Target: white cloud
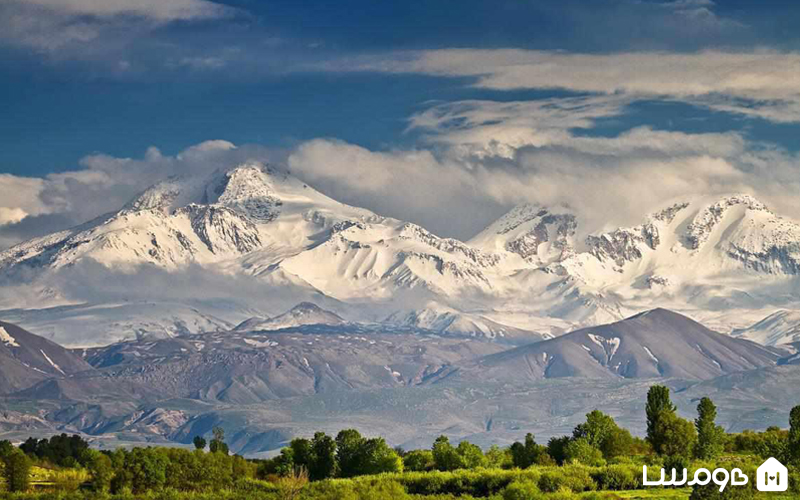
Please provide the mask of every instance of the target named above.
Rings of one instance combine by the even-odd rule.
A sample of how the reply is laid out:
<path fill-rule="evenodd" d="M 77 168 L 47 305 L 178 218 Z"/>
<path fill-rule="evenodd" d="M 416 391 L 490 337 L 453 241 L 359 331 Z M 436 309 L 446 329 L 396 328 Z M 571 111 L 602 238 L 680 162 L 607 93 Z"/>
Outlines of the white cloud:
<path fill-rule="evenodd" d="M 23 209 L 16 207 L 0 207 L 0 226 L 4 225 L 9 224 L 17 223 L 24 219 L 28 214 Z"/>
<path fill-rule="evenodd" d="M 140 160 L 96 154 L 83 159 L 82 169 L 50 175 L 40 180 L 5 175 L 0 180 L 0 190 L 6 211 L 1 213 L 0 246 L 77 224 L 119 207 L 150 185 L 170 175 L 202 175 L 250 158 L 281 164 L 285 161 L 291 172 L 334 199 L 420 224 L 439 234 L 467 239 L 515 204 L 523 202 L 571 206 L 581 218 L 585 232 L 598 230 L 607 225 L 637 224 L 647 212 L 676 198 L 743 192 L 753 193 L 785 216 L 800 218 L 800 156 L 767 144 L 750 142 L 738 133 L 689 133 L 637 127 L 609 137 L 587 135 L 595 118 L 615 115 L 624 103 L 613 96 L 560 103 L 494 103 L 482 101 L 456 103 L 414 116 L 412 125 L 424 129 L 433 148 L 377 151 L 333 139 L 317 139 L 300 144 L 284 161 L 272 152 L 251 146 L 237 147 L 226 141 L 208 141 L 188 148 L 175 156 L 167 156 L 151 147 Z"/>
<path fill-rule="evenodd" d="M 570 206 L 581 217 L 585 231 L 596 231 L 610 225 L 638 224 L 649 211 L 674 199 L 742 192 L 753 193 L 784 215 L 800 219 L 800 202 L 795 195 L 800 186 L 800 157 L 768 144 L 748 142 L 740 133 L 692 133 L 637 127 L 610 137 L 578 133 L 575 129 L 592 129 L 595 119 L 619 115 L 627 100 L 616 95 L 572 99 L 517 102 L 470 101 L 435 106 L 410 118 L 412 128 L 424 130 L 426 140 L 436 148 L 431 151 L 423 150 L 377 152 L 339 141 L 317 140 L 303 144 L 289 158 L 291 169 L 330 195 L 352 204 L 361 204 L 379 212 L 418 222 L 439 233 L 467 239 L 504 210 L 523 202 Z"/>
<path fill-rule="evenodd" d="M 430 142 L 447 144 L 467 155 L 512 157 L 517 148 L 528 145 L 542 146 L 568 140 L 570 136 L 567 130 L 577 128 L 588 129 L 594 125 L 594 120 L 622 115 L 630 99 L 618 96 L 585 97 L 506 102 L 472 100 L 436 105 L 411 117 L 409 129 L 420 129 L 427 132 Z"/>
<path fill-rule="evenodd" d="M 471 234 L 476 226 L 489 221 L 503 211 L 500 205 L 482 193 L 475 184 L 475 175 L 458 162 L 438 159 L 430 150 L 416 150 L 375 152 L 359 146 L 335 140 L 316 139 L 302 144 L 288 157 L 288 165 L 292 173 L 339 201 L 368 208 L 378 213 L 418 223 L 439 234 L 462 236 Z M 471 205 L 470 209 L 464 212 L 465 205 Z"/>
<path fill-rule="evenodd" d="M 795 122 L 800 120 L 800 54 L 792 52 L 761 51 L 743 52 L 704 51 L 695 53 L 637 52 L 606 54 L 588 54 L 512 49 L 481 50 L 477 49 L 443 49 L 384 54 L 329 63 L 320 68 L 332 71 L 364 71 L 394 73 L 415 73 L 441 76 L 474 77 L 476 87 L 497 90 L 539 89 L 565 89 L 570 91 L 644 98 L 675 99 L 714 109 L 754 116 L 781 122 Z"/>
<path fill-rule="evenodd" d="M 228 7 L 206 0 L 100 0 L 24 0 L 28 6 L 35 6 L 58 12 L 64 15 L 77 16 L 111 17 L 120 16 L 138 16 L 158 22 L 167 22 L 179 20 L 191 20 L 224 17 L 229 11 Z"/>
<path fill-rule="evenodd" d="M 20 213 L 33 214 L 41 213 L 44 207 L 39 199 L 39 195 L 44 187 L 44 181 L 39 178 L 32 178 L 15 176 L 10 174 L 0 174 L 0 208 L 4 209 L 5 217 L 0 213 L 0 223 L 5 224 L 19 221 L 13 221 L 15 213 L 19 215 Z"/>
<path fill-rule="evenodd" d="M 21 0 L 0 0 L 0 40 L 53 55 L 66 52 L 83 60 L 90 60 L 98 54 L 121 50 L 140 41 L 155 28 L 174 21 L 195 21 L 226 17 L 236 14 L 236 9 L 206 0 Z"/>

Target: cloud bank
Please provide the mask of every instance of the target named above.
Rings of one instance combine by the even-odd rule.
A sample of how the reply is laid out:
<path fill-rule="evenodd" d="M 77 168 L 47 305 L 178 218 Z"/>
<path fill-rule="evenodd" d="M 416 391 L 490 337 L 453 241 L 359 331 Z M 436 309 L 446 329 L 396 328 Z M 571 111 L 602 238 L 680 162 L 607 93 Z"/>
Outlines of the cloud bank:
<path fill-rule="evenodd" d="M 632 99 L 649 99 L 656 98 L 680 101 L 716 110 L 757 117 L 778 122 L 800 122 L 800 53 L 775 51 L 737 52 L 705 51 L 693 53 L 631 52 L 608 54 L 586 54 L 516 49 L 444 49 L 392 53 L 335 61 L 317 67 L 329 71 L 356 71 L 475 78 L 474 87 L 504 91 L 527 89 L 561 89 L 576 92 L 626 96 Z"/>

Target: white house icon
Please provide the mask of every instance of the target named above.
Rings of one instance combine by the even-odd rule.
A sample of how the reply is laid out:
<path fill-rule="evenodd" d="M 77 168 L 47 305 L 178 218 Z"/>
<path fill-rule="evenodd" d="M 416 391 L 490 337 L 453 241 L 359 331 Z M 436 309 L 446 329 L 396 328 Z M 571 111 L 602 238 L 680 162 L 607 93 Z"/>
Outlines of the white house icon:
<path fill-rule="evenodd" d="M 764 492 L 780 492 L 787 491 L 788 487 L 788 469 L 775 458 L 768 458 L 757 470 L 757 490 Z"/>

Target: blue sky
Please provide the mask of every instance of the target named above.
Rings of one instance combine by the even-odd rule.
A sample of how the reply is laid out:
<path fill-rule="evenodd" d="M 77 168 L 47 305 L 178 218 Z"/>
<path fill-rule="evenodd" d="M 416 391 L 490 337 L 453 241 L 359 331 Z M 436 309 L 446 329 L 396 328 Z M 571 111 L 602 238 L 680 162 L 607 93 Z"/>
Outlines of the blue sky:
<path fill-rule="evenodd" d="M 175 170 L 193 169 L 184 151 L 209 139 L 237 144 L 237 158 L 245 152 L 287 165 L 324 191 L 349 202 L 424 224 L 440 233 L 465 238 L 517 202 L 565 203 L 580 213 L 597 214 L 600 200 L 586 194 L 585 178 L 599 173 L 626 185 L 649 167 L 668 177 L 660 203 L 685 189 L 694 172 L 705 172 L 697 194 L 750 189 L 789 216 L 800 216 L 789 189 L 798 175 L 800 119 L 800 6 L 797 2 L 681 0 L 511 1 L 436 0 L 423 2 L 313 1 L 107 0 L 0 0 L 0 187 L 0 247 L 74 223 L 112 208 L 131 193 Z M 648 206 L 628 203 L 600 211 L 618 223 L 634 222 Z M 430 177 L 448 179 L 448 185 L 435 184 L 439 205 L 416 194 L 415 187 Z M 407 193 L 393 176 L 407 178 Z M 154 169 L 152 159 L 171 165 Z M 87 192 L 103 202 L 86 202 Z"/>

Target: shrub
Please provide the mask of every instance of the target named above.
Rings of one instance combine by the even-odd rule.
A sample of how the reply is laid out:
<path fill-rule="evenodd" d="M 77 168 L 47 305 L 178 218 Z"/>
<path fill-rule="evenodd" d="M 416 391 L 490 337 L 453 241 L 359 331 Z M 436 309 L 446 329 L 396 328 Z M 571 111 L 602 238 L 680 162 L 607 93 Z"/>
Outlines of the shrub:
<path fill-rule="evenodd" d="M 270 482 L 249 478 L 238 478 L 233 485 L 233 490 L 237 492 L 254 494 L 265 493 L 274 493 L 279 491 L 279 487 L 275 484 Z"/>
<path fill-rule="evenodd" d="M 569 489 L 563 488 L 556 492 L 545 497 L 549 500 L 575 500 L 579 497 Z"/>
<path fill-rule="evenodd" d="M 402 485 L 395 480 L 384 477 L 373 478 L 358 480 L 331 480 L 312 483 L 302 492 L 302 496 L 293 498 L 301 498 L 305 500 L 405 500 L 409 497 Z M 278 498 L 284 499 L 289 497 L 282 496 Z"/>
<path fill-rule="evenodd" d="M 549 493 L 554 493 L 561 489 L 566 488 L 576 493 L 594 490 L 597 486 L 586 468 L 578 466 L 565 466 L 558 470 L 550 470 L 543 473 L 540 478 L 538 484 L 541 491 Z"/>
<path fill-rule="evenodd" d="M 503 492 L 503 500 L 536 500 L 542 498 L 543 496 L 536 483 L 536 482 L 529 480 L 524 480 L 520 481 L 513 481 Z"/>
<path fill-rule="evenodd" d="M 598 488 L 602 490 L 610 490 L 617 491 L 635 489 L 638 487 L 638 482 L 632 468 L 628 466 L 620 465 L 613 465 L 601 469 L 592 476 L 597 483 Z"/>

